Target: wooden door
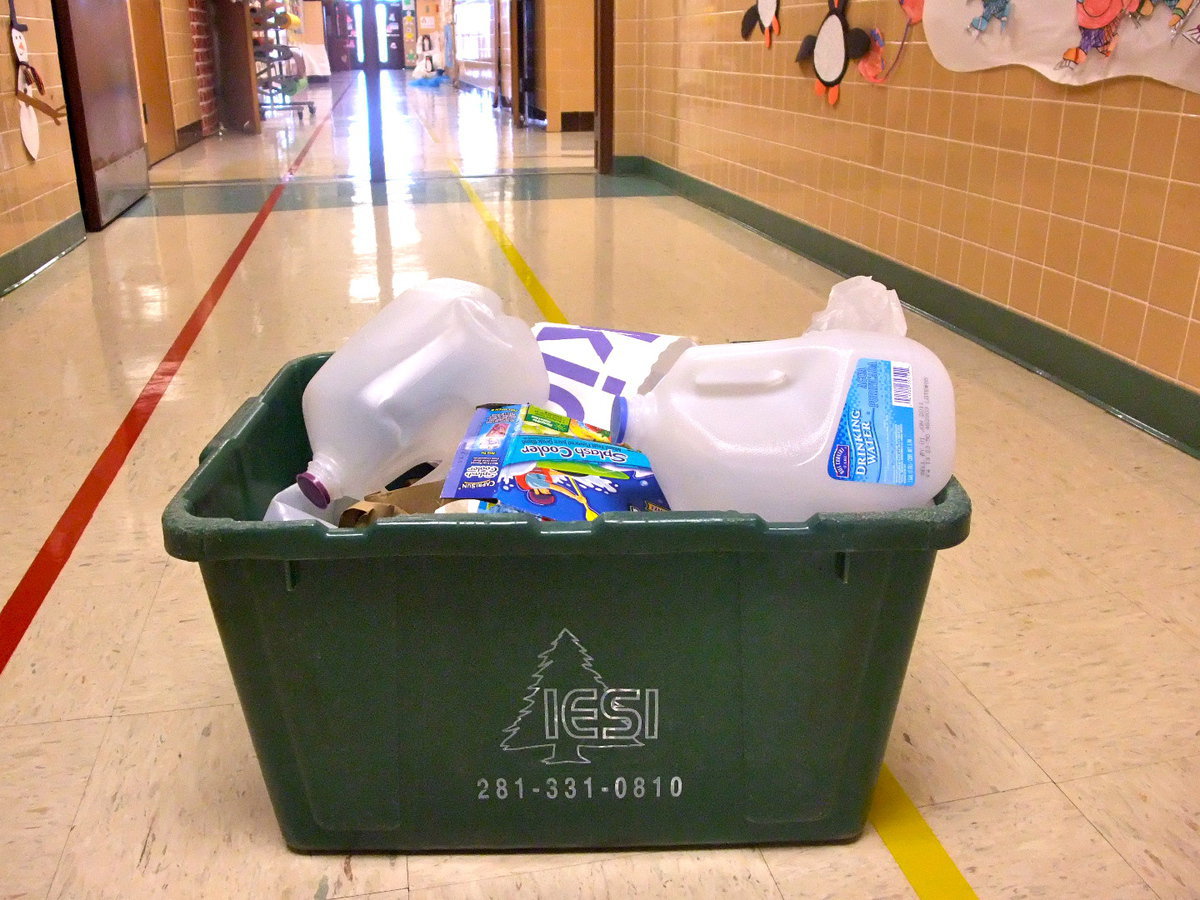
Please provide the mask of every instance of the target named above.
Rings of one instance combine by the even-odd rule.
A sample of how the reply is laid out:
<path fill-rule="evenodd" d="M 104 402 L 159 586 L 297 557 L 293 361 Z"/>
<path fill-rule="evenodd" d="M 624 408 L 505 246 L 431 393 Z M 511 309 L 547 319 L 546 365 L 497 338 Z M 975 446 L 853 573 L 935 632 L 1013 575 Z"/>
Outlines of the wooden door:
<path fill-rule="evenodd" d="M 51 0 L 58 33 L 63 80 L 83 214 L 87 229 L 97 231 L 113 220 L 149 191 L 148 169 L 129 15 L 124 4 L 94 0 Z"/>
<path fill-rule="evenodd" d="M 217 78 L 217 102 L 219 119 L 224 128 L 250 134 L 261 133 L 261 119 L 258 99 L 251 16 L 246 3 L 220 1 L 211 7 L 214 13 L 214 36 L 216 43 L 216 57 L 220 62 Z"/>
<path fill-rule="evenodd" d="M 160 4 L 157 0 L 130 0 L 130 10 L 133 27 L 133 38 L 149 160 L 151 166 L 176 151 L 176 135 Z"/>

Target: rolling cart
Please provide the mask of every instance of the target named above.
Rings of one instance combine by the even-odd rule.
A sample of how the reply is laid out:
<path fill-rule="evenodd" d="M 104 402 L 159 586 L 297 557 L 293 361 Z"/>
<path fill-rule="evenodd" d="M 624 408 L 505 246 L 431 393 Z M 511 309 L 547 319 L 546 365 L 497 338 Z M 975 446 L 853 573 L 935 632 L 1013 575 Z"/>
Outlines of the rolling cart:
<path fill-rule="evenodd" d="M 251 9 L 254 38 L 255 71 L 260 111 L 263 116 L 274 110 L 290 110 L 302 121 L 305 108 L 315 117 L 315 102 L 294 100 L 296 94 L 308 85 L 303 70 L 302 57 L 288 44 L 288 29 L 299 24 L 297 17 L 288 11 L 286 5 L 279 3 L 263 3 Z"/>

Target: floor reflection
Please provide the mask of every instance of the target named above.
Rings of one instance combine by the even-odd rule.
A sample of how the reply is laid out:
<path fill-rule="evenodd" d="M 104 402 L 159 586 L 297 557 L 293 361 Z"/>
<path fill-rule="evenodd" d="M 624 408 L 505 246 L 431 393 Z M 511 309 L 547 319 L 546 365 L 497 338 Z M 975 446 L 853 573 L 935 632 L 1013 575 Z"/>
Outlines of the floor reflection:
<path fill-rule="evenodd" d="M 490 95 L 445 84 L 423 88 L 410 83 L 404 71 L 380 71 L 381 111 L 384 165 L 388 181 L 456 174 L 478 176 L 536 171 L 563 172 L 594 172 L 594 137 L 592 132 L 547 132 L 543 127 L 515 125 L 511 110 L 493 107 Z M 312 137 L 302 176 L 311 179 L 369 179 L 371 175 L 365 72 L 336 73 L 327 83 L 312 84 L 296 98 L 315 103 L 317 113 L 300 119 L 288 112 L 267 112 L 259 135 L 224 130 L 163 160 L 151 169 L 151 185 L 169 185 L 279 180 Z"/>

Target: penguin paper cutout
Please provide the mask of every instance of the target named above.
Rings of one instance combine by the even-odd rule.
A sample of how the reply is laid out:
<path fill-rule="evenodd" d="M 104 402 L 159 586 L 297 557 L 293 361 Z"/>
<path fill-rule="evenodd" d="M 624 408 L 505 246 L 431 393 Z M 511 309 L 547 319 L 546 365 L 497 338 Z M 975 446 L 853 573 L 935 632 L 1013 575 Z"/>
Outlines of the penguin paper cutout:
<path fill-rule="evenodd" d="M 829 10 L 817 33 L 804 38 L 796 58 L 797 64 L 811 60 L 816 78 L 814 89 L 818 95 L 824 95 L 830 105 L 836 104 L 840 93 L 840 84 L 846 73 L 850 62 L 867 54 L 872 49 L 872 38 L 865 30 L 848 26 L 845 13 L 849 0 L 828 0 Z"/>
<path fill-rule="evenodd" d="M 764 33 L 766 47 L 770 48 L 772 44 L 772 34 L 777 35 L 781 32 L 778 17 L 779 0 L 757 0 L 744 14 L 741 26 L 741 33 L 743 40 L 748 40 L 756 26 Z"/>

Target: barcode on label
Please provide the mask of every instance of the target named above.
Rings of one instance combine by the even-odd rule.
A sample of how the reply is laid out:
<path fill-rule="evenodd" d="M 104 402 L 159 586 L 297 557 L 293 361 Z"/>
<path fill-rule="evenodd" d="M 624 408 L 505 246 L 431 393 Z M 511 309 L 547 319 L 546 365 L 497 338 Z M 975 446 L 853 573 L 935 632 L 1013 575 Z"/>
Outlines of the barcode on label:
<path fill-rule="evenodd" d="M 911 366 L 907 364 L 893 362 L 892 367 L 892 405 L 908 407 L 912 407 Z"/>

